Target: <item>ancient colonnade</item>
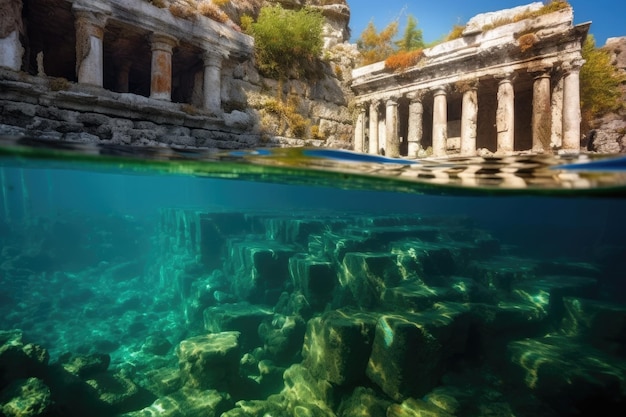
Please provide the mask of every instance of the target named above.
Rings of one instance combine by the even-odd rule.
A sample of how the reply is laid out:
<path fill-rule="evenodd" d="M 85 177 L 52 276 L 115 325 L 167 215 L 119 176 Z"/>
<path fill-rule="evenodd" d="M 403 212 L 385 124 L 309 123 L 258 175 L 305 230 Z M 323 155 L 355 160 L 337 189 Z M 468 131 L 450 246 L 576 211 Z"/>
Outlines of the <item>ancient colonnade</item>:
<path fill-rule="evenodd" d="M 100 87 L 105 87 L 105 67 L 104 56 L 105 46 L 114 51 L 117 45 L 106 45 L 106 31 L 109 24 L 113 23 L 118 28 L 133 25 L 125 18 L 132 19 L 147 7 L 151 7 L 152 16 L 145 16 L 146 26 L 138 29 L 137 33 L 142 32 L 141 39 L 148 43 L 151 54 L 149 89 L 149 98 L 165 101 L 172 101 L 172 59 L 175 48 L 179 46 L 182 37 L 186 42 L 201 37 L 194 33 L 186 33 L 182 30 L 176 30 L 176 21 L 167 10 L 157 8 L 140 1 L 123 2 L 115 1 L 103 5 L 99 0 L 71 1 L 71 12 L 74 18 L 76 63 L 75 79 L 78 83 Z M 223 33 L 213 35 L 210 31 L 201 35 L 206 38 L 215 37 L 213 42 L 193 42 L 194 53 L 200 56 L 203 64 L 203 75 L 192 89 L 195 91 L 202 90 L 202 107 L 211 114 L 221 113 L 221 76 L 223 62 L 230 54 L 229 45 L 220 45 L 219 42 L 227 43 Z M 14 18 L 0 30 L 0 36 L 9 33 L 0 39 L 0 66 L 19 71 L 23 69 L 24 61 L 23 56 L 28 45 L 22 45 L 20 38 L 24 30 L 21 13 L 22 2 L 12 2 Z M 129 92 L 129 72 L 137 56 L 125 56 L 121 64 L 116 62 L 114 92 Z M 118 10 L 103 12 L 102 7 L 118 8 L 131 7 L 122 13 Z M 39 56 L 38 65 L 43 66 L 43 57 Z M 242 55 L 249 54 L 252 48 L 250 40 L 250 51 L 242 51 Z M 44 68 L 39 68 L 38 75 L 44 75 Z M 245 36 L 240 33 L 234 36 Z M 195 31 L 198 25 L 193 25 Z"/>
<path fill-rule="evenodd" d="M 486 151 L 498 154 L 511 154 L 517 152 L 553 152 L 574 153 L 580 151 L 580 70 L 584 62 L 581 55 L 582 44 L 590 24 L 572 26 L 573 13 L 570 7 L 532 19 L 517 21 L 514 17 L 523 10 L 518 8 L 474 17 L 461 38 L 424 50 L 419 64 L 399 71 L 388 70 L 383 62 L 353 70 L 353 87 L 358 108 L 354 132 L 354 151 L 397 157 L 401 156 L 416 157 L 426 156 L 441 157 L 453 155 L 472 156 Z M 509 20 L 513 22 L 494 29 L 486 29 L 486 19 Z M 530 39 L 532 47 L 521 49 L 523 35 Z M 538 9 L 541 5 L 533 4 L 525 7 Z"/>

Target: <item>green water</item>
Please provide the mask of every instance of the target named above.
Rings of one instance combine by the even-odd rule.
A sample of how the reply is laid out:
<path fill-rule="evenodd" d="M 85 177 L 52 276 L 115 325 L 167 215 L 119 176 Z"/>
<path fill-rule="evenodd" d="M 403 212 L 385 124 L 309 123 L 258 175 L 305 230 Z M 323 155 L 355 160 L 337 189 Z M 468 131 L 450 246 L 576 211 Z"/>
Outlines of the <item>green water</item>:
<path fill-rule="evenodd" d="M 287 149 L 228 152 L 79 145 L 4 139 L 0 153 L 0 416 L 339 416 L 541 416 L 624 415 L 626 408 L 626 221 L 626 162 L 616 155 L 527 156 L 413 161 L 385 159 L 318 149 Z"/>

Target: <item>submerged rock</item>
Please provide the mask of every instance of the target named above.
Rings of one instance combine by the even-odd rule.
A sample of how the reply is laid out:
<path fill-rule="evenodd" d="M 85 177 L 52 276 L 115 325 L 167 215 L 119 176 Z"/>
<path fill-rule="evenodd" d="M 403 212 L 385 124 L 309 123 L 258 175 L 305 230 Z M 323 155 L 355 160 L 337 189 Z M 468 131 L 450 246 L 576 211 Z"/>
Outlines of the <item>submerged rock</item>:
<path fill-rule="evenodd" d="M 183 383 L 190 388 L 203 389 L 223 389 L 227 391 L 232 384 L 236 383 L 239 377 L 239 369 L 241 353 L 239 341 L 240 332 L 231 331 L 194 337 L 181 341 L 177 349 L 177 355 L 179 359 L 179 366 Z"/>
<path fill-rule="evenodd" d="M 23 379 L 17 380 L 12 383 L 0 393 L 0 413 L 8 417 L 35 417 L 45 415 L 52 402 L 51 392 L 49 388 L 41 379 L 34 378 Z"/>

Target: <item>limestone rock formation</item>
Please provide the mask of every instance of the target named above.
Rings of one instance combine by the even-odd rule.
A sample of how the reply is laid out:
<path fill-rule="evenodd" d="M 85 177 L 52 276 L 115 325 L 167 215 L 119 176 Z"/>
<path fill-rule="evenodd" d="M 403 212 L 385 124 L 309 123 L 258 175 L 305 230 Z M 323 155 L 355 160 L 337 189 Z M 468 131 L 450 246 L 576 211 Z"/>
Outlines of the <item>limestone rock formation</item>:
<path fill-rule="evenodd" d="M 603 153 L 622 153 L 626 152 L 626 109 L 623 105 L 622 108 L 607 114 L 597 120 L 592 121 L 591 126 L 592 130 L 585 133 L 588 150 Z M 623 37 L 609 38 L 606 43 L 602 48 L 609 53 L 612 59 L 612 63 L 621 75 L 626 74 L 626 36 Z M 626 102 L 626 85 L 621 85 L 622 101 Z"/>

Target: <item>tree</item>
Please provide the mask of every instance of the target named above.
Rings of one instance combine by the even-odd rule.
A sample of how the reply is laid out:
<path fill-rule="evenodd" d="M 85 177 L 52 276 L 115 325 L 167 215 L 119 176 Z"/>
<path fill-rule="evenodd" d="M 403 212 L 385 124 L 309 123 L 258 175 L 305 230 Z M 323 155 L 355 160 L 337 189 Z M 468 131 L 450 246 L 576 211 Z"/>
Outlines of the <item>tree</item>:
<path fill-rule="evenodd" d="M 423 35 L 422 30 L 417 28 L 418 22 L 416 18 L 409 14 L 407 17 L 407 24 L 402 38 L 395 42 L 396 46 L 400 49 L 398 50 L 406 52 L 413 51 L 419 49 L 423 49 L 425 45 L 423 39 Z"/>
<path fill-rule="evenodd" d="M 324 18 L 320 12 L 309 8 L 303 8 L 297 11 L 284 9 L 278 5 L 262 7 L 256 23 L 249 18 L 242 19 L 242 26 L 245 31 L 253 36 L 255 40 L 255 55 L 259 69 L 265 75 L 277 78 L 284 78 L 290 76 L 301 76 L 306 74 L 308 69 L 312 68 L 315 61 L 321 53 L 323 46 L 323 40 L 322 35 Z"/>
<path fill-rule="evenodd" d="M 393 40 L 398 31 L 398 22 L 394 21 L 379 33 L 371 20 L 365 30 L 361 33 L 360 37 L 357 41 L 357 48 L 362 56 L 362 64 L 366 65 L 384 60 L 395 52 Z"/>
<path fill-rule="evenodd" d="M 594 36 L 590 34 L 587 37 L 583 45 L 582 52 L 582 56 L 585 62 L 580 71 L 580 85 L 582 121 L 584 130 L 588 129 L 592 120 L 605 114 L 611 111 L 617 110 L 623 105 L 622 100 L 622 92 L 619 85 L 626 82 L 626 77 L 618 73 L 616 68 L 611 63 L 611 58 L 608 52 L 604 50 L 596 48 Z"/>

